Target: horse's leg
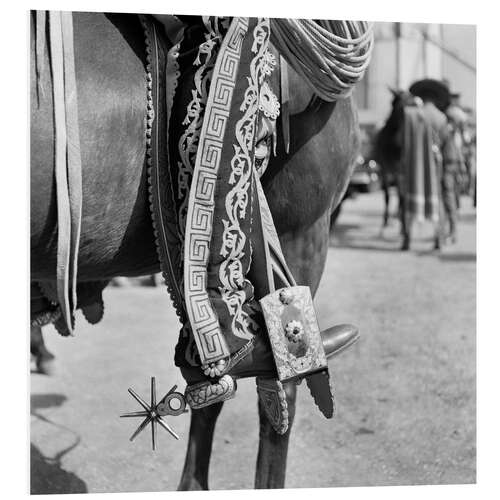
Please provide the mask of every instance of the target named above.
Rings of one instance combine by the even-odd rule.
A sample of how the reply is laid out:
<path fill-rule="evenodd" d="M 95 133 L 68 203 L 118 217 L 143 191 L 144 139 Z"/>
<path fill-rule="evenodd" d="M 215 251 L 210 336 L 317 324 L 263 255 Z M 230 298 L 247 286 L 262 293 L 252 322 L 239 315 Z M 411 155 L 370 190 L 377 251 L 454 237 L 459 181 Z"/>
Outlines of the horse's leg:
<path fill-rule="evenodd" d="M 401 233 L 403 237 L 403 242 L 400 250 L 409 250 L 410 244 L 410 238 L 409 227 L 405 205 L 405 200 L 401 193 L 399 193 L 399 209 L 401 225 Z"/>
<path fill-rule="evenodd" d="M 212 447 L 213 435 L 217 419 L 223 406 L 222 402 L 197 410 L 192 410 L 188 444 L 184 466 L 178 490 L 208 490 L 208 481 L 209 465 Z"/>
<path fill-rule="evenodd" d="M 329 220 L 328 211 L 325 214 L 307 228 L 301 228 L 294 232 L 280 235 L 280 239 L 285 257 L 298 284 L 309 285 L 313 297 L 318 289 L 320 279 L 325 265 L 329 241 Z M 270 423 L 259 400 L 259 417 L 260 421 L 259 444 L 255 480 L 255 488 L 283 488 L 285 481 L 288 444 L 294 417 L 297 387 L 294 383 L 283 384 L 286 393 L 289 417 L 289 424 L 287 432 L 282 435 L 276 433 Z"/>
<path fill-rule="evenodd" d="M 52 363 L 55 357 L 46 347 L 44 341 L 41 326 L 31 326 L 30 333 L 30 352 L 35 357 L 35 361 L 38 372 L 44 374 L 50 374 L 52 371 Z"/>
<path fill-rule="evenodd" d="M 260 422 L 259 443 L 255 480 L 255 489 L 284 488 L 286 473 L 286 469 L 288 446 L 291 429 L 295 414 L 295 407 L 297 387 L 294 383 L 283 384 L 287 398 L 289 417 L 289 427 L 285 434 L 281 435 L 276 433 L 267 417 L 259 398 L 259 418 Z"/>
<path fill-rule="evenodd" d="M 382 186 L 384 193 L 384 198 L 385 206 L 383 220 L 383 228 L 387 227 L 388 223 L 389 215 L 389 205 L 390 201 L 389 184 L 387 179 L 383 179 L 383 186 Z"/>

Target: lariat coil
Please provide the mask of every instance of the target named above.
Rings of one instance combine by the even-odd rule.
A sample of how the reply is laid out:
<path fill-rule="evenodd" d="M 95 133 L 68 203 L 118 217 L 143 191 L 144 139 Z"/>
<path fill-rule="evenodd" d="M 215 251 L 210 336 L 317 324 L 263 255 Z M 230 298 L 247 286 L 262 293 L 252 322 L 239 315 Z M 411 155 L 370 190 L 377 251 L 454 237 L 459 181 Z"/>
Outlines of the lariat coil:
<path fill-rule="evenodd" d="M 332 102 L 350 95 L 355 84 L 361 80 L 370 61 L 373 47 L 373 24 L 363 21 L 339 21 L 296 19 L 271 19 L 271 40 L 278 50 L 299 75 L 308 83 L 317 95 L 326 101 Z"/>

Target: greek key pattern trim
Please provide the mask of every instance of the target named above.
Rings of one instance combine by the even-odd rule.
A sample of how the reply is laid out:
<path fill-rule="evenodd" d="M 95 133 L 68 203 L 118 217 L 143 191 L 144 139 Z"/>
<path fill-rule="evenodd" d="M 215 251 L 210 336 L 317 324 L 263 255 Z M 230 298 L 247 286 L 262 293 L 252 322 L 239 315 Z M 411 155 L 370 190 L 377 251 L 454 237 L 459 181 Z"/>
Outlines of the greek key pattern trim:
<path fill-rule="evenodd" d="M 184 286 L 187 311 L 202 364 L 218 360 L 230 354 L 214 310 L 207 292 L 207 268 L 213 223 L 215 185 L 222 152 L 224 135 L 229 115 L 233 92 L 235 87 L 242 43 L 248 28 L 248 18 L 234 18 L 223 41 L 215 66 L 202 128 L 190 194 L 190 199 L 186 222 L 186 233 L 184 253 L 184 269 L 185 281 Z"/>
<path fill-rule="evenodd" d="M 189 189 L 195 164 L 198 146 L 205 108 L 208 97 L 208 90 L 215 62 L 213 56 L 214 48 L 218 46 L 222 37 L 217 26 L 217 18 L 213 19 L 209 17 L 203 19 L 208 31 L 205 42 L 200 45 L 197 56 L 192 64 L 198 68 L 194 75 L 194 89 L 191 90 L 192 98 L 187 107 L 185 118 L 182 123 L 186 128 L 178 143 L 178 153 L 181 160 L 177 162 L 178 166 L 178 190 L 177 197 L 180 202 L 178 217 L 179 229 L 181 240 L 184 238 L 189 197 Z"/>

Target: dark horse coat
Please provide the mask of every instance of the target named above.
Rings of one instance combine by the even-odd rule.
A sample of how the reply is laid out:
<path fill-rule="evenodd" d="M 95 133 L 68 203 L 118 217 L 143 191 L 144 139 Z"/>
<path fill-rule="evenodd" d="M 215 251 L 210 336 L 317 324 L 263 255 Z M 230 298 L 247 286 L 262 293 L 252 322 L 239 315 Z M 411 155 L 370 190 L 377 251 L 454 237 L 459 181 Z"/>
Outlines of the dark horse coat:
<path fill-rule="evenodd" d="M 138 20 L 133 15 L 80 13 L 74 16 L 76 63 L 83 176 L 83 208 L 79 263 L 79 279 L 84 281 L 123 275 L 140 275 L 158 271 L 158 259 L 155 248 L 148 204 L 146 170 L 144 166 L 145 144 L 145 70 L 143 33 Z M 298 229 L 308 228 L 336 203 L 346 185 L 358 140 L 355 116 L 351 100 L 341 101 L 336 105 L 323 103 L 316 111 L 306 107 L 311 93 L 292 74 L 291 90 L 292 112 L 299 111 L 291 117 L 291 155 L 285 155 L 281 147 L 262 180 L 278 232 L 291 238 Z M 41 76 L 41 94 L 38 106 L 35 80 L 35 57 L 31 57 L 31 227 L 31 280 L 54 278 L 57 235 L 54 172 L 54 131 L 51 83 L 48 55 L 45 51 L 45 69 Z M 332 117 L 329 134 L 318 134 Z M 35 49 L 32 36 L 32 55 Z"/>

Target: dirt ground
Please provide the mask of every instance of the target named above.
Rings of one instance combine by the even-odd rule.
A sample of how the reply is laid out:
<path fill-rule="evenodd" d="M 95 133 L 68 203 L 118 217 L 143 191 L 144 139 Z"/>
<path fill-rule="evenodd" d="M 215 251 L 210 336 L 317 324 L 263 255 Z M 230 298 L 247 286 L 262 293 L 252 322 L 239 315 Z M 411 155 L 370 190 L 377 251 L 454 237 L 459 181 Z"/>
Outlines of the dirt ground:
<path fill-rule="evenodd" d="M 471 483 L 476 479 L 476 394 L 475 345 L 476 287 L 475 213 L 467 198 L 462 203 L 457 244 L 446 247 L 441 253 L 432 251 L 431 230 L 427 225 L 415 226 L 411 251 L 399 252 L 398 224 L 394 219 L 386 230 L 381 230 L 382 194 L 378 192 L 346 201 L 332 240 L 325 271 L 315 302 L 322 328 L 345 321 L 358 325 L 363 336 L 359 343 L 329 363 L 336 390 L 338 412 L 335 418 L 327 421 L 314 406 L 304 383 L 299 389 L 298 407 L 289 452 L 286 487 L 316 487 Z M 176 383 L 183 390 L 184 383 L 173 363 L 173 350 L 177 335 L 177 321 L 165 288 L 140 287 L 108 288 L 105 292 L 105 318 L 98 326 L 90 326 L 79 316 L 76 338 L 60 338 L 51 327 L 45 330 L 47 346 L 57 356 L 54 375 L 31 374 L 31 493 L 58 493 L 175 490 L 180 477 L 188 435 L 189 413 L 168 420 L 181 437 L 178 442 L 161 430 L 157 451 L 150 451 L 150 434 L 145 432 L 133 443 L 127 441 L 138 422 L 118 418 L 121 413 L 138 409 L 126 390 L 130 386 L 147 398 L 150 376 L 156 375 L 159 392 L 166 392 Z M 255 383 L 245 379 L 239 385 L 236 399 L 227 402 L 217 425 L 210 475 L 210 489 L 253 488 L 258 433 Z"/>

